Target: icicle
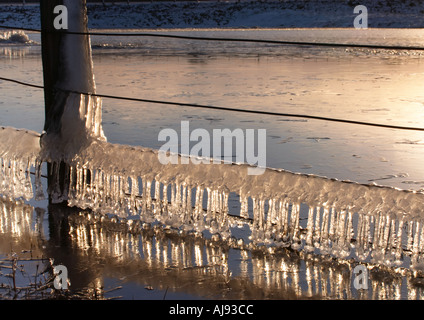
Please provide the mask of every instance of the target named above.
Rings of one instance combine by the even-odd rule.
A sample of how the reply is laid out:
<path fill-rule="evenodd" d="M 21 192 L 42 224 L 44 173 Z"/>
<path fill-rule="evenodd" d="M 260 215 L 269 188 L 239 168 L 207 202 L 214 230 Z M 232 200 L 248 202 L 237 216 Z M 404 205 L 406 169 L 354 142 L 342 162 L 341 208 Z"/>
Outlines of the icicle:
<path fill-rule="evenodd" d="M 106 207 L 108 204 L 109 193 L 110 185 L 110 178 L 108 174 L 107 174 L 103 171 L 100 172 L 99 181 L 101 186 L 100 193 L 102 197 L 102 208 Z"/>
<path fill-rule="evenodd" d="M 283 241 L 287 241 L 289 237 L 289 202 L 285 199 L 279 202 L 279 215 L 277 225 L 277 230 L 281 232 L 281 237 Z"/>
<path fill-rule="evenodd" d="M 321 209 L 320 207 L 316 207 L 316 211 L 314 229 L 313 241 L 315 247 L 319 247 L 320 246 L 321 230 Z"/>
<path fill-rule="evenodd" d="M 352 216 L 350 211 L 346 210 L 342 210 L 338 216 L 338 224 L 339 232 L 337 243 L 338 249 L 338 253 L 339 257 L 346 258 L 350 254 L 351 246 L 350 242 L 352 238 L 353 233 L 352 222 Z"/>
<path fill-rule="evenodd" d="M 361 260 L 365 260 L 367 256 L 366 250 L 367 242 L 367 236 L 366 229 L 367 221 L 367 217 L 362 214 L 358 214 L 358 220 L 357 225 L 358 223 L 357 231 L 358 229 L 356 240 L 356 253 L 359 259 Z"/>
<path fill-rule="evenodd" d="M 206 214 L 206 216 L 207 219 L 211 216 L 212 212 L 212 208 L 213 202 L 211 189 L 210 188 L 206 188 L 207 196 Z"/>
<path fill-rule="evenodd" d="M 228 218 L 229 210 L 228 205 L 229 197 L 229 193 L 225 191 L 222 191 L 221 195 L 222 199 L 222 206 L 220 210 L 221 220 L 221 228 L 230 235 L 229 230 Z"/>
<path fill-rule="evenodd" d="M 257 199 L 252 197 L 253 209 L 253 218 L 252 233 L 250 237 L 250 239 L 254 242 L 261 242 L 263 238 L 262 230 L 261 225 L 262 221 L 261 220 L 261 205 L 260 200 Z"/>
<path fill-rule="evenodd" d="M 106 172 L 107 188 L 108 193 L 107 202 L 107 208 L 113 212 L 108 212 L 113 214 L 114 208 L 116 206 L 115 201 L 116 190 L 115 181 L 115 175 L 112 173 Z"/>
<path fill-rule="evenodd" d="M 218 189 L 215 193 L 216 205 L 216 212 L 214 212 L 214 216 L 211 227 L 212 227 L 216 230 L 210 230 L 220 235 L 221 239 L 226 239 L 230 237 L 231 233 L 229 229 L 228 214 L 228 196 L 230 195 L 223 190 L 219 192 Z"/>
<path fill-rule="evenodd" d="M 153 213 L 155 216 L 159 214 L 162 210 L 162 200 L 160 195 L 161 191 L 161 184 L 162 184 L 159 180 L 155 180 L 155 184 L 154 195 L 155 199 Z"/>
<path fill-rule="evenodd" d="M 252 198 L 253 206 L 253 219 L 254 223 L 253 225 L 256 232 L 256 237 L 260 237 L 262 229 L 263 220 L 262 215 L 262 202 L 260 199 Z"/>
<path fill-rule="evenodd" d="M 190 222 L 190 215 L 188 214 L 189 202 L 188 198 L 189 196 L 188 192 L 188 188 L 185 182 L 183 182 L 180 188 L 181 188 L 180 192 L 181 196 L 181 202 L 179 211 L 180 213 L 180 220 L 182 228 L 186 223 Z"/>
<path fill-rule="evenodd" d="M 319 241 L 320 243 L 320 248 L 321 252 L 326 253 L 328 253 L 328 243 L 330 216 L 329 208 L 326 206 L 323 207 L 323 212 L 321 229 Z"/>
<path fill-rule="evenodd" d="M 380 213 L 377 215 L 376 222 L 374 228 L 375 229 L 374 236 L 373 245 L 373 249 L 379 249 L 381 246 L 381 242 L 383 230 L 383 224 L 384 222 L 382 213 Z"/>
<path fill-rule="evenodd" d="M 420 221 L 416 221 L 415 224 L 414 240 L 413 241 L 412 252 L 414 255 L 418 255 L 419 251 L 419 246 L 420 234 L 421 228 Z"/>
<path fill-rule="evenodd" d="M 271 199 L 268 201 L 269 207 L 266 221 L 265 236 L 270 242 L 272 238 L 275 238 L 274 226 L 277 222 L 278 216 L 277 218 L 276 199 Z"/>
<path fill-rule="evenodd" d="M 152 209 L 152 205 L 151 188 L 151 181 L 149 181 L 146 177 L 142 177 L 145 182 L 143 189 L 143 199 L 146 203 L 146 205 L 147 213 L 150 214 Z"/>
<path fill-rule="evenodd" d="M 177 184 L 171 184 L 171 192 L 170 207 L 171 211 L 176 210 L 176 192 Z"/>
<path fill-rule="evenodd" d="M 212 206 L 211 204 L 212 210 L 214 217 L 216 217 L 216 214 L 219 212 L 221 204 L 220 201 L 221 201 L 220 196 L 220 194 L 218 190 L 213 190 L 212 193 Z"/>
<path fill-rule="evenodd" d="M 412 251 L 413 239 L 413 221 L 409 221 L 407 224 L 407 244 L 406 248 L 408 251 Z"/>
<path fill-rule="evenodd" d="M 81 168 L 77 166 L 76 171 L 77 169 L 77 199 L 79 202 L 83 200 L 84 199 L 84 195 L 83 191 L 84 187 L 84 183 L 83 168 Z M 59 185 L 58 184 L 55 180 L 55 186 Z M 56 167 L 57 167 L 56 163 L 55 166 Z"/>
<path fill-rule="evenodd" d="M 196 196 L 195 209 L 193 213 L 193 220 L 194 224 L 198 224 L 201 223 L 202 225 L 201 221 L 203 221 L 203 197 L 204 191 L 203 187 L 198 186 L 196 192 Z"/>
<path fill-rule="evenodd" d="M 120 198 L 121 200 L 120 194 L 121 196 L 120 177 L 114 173 L 112 182 L 113 184 L 113 194 L 112 198 L 113 200 L 112 204 L 111 204 L 113 208 L 113 212 L 118 215 L 120 215 Z"/>
<path fill-rule="evenodd" d="M 394 264 L 399 267 L 402 263 L 401 259 L 402 257 L 402 243 L 403 223 L 403 219 L 399 219 L 401 220 L 398 220 L 397 233 L 396 230 L 393 231 L 392 248 L 394 259 Z"/>
<path fill-rule="evenodd" d="M 383 263 L 386 265 L 391 267 L 393 263 L 393 259 L 391 250 L 390 245 L 391 247 L 391 236 L 390 238 L 391 228 L 392 222 L 389 215 L 385 214 L 383 218 L 384 228 L 383 226 L 382 234 L 382 238 L 380 244 L 381 249 L 383 256 L 384 254 L 384 259 Z"/>
<path fill-rule="evenodd" d="M 98 192 L 99 198 L 98 202 L 100 207 L 101 207 L 101 211 L 106 205 L 107 201 L 107 190 L 106 186 L 107 182 L 106 179 L 106 175 L 104 171 L 103 170 L 99 170 L 98 173 L 96 185 L 96 187 L 99 191 Z"/>
<path fill-rule="evenodd" d="M 131 176 L 126 180 L 125 193 L 130 196 L 128 197 L 127 195 L 127 206 L 128 212 L 131 216 L 132 215 L 136 213 L 136 198 L 138 194 L 137 190 L 134 184 L 134 180 L 137 179 L 133 176 Z"/>
<path fill-rule="evenodd" d="M 85 207 L 85 203 L 89 201 L 91 199 L 88 199 L 88 191 L 87 193 L 88 185 L 87 180 L 88 172 L 87 168 L 83 167 L 81 170 L 82 174 L 82 186 L 81 195 L 83 206 L 84 207 Z"/>
<path fill-rule="evenodd" d="M 346 232 L 347 234 L 346 225 L 346 212 L 345 210 L 341 210 L 337 215 L 336 221 L 335 224 L 336 232 L 335 237 L 336 235 L 336 240 L 333 246 L 334 250 L 333 251 L 334 254 L 339 257 L 344 258 L 349 254 L 348 247 L 346 243 Z"/>
<path fill-rule="evenodd" d="M 353 220 L 353 214 L 351 210 L 349 208 L 347 214 L 348 215 L 347 220 L 346 231 L 346 245 L 349 246 L 351 242 L 354 237 L 354 233 Z"/>
<path fill-rule="evenodd" d="M 162 191 L 163 196 L 162 201 L 162 214 L 167 214 L 168 212 L 168 185 L 165 181 L 163 184 L 163 189 L 162 187 L 163 193 Z"/>
<path fill-rule="evenodd" d="M 185 218 L 186 223 L 190 221 L 193 213 L 192 198 L 192 191 L 193 187 L 191 185 L 187 185 L 189 186 L 186 186 L 186 190 L 187 194 L 186 199 L 186 220 Z"/>
<path fill-rule="evenodd" d="M 212 190 L 208 188 L 207 191 L 207 211 L 205 219 L 205 224 L 212 234 L 216 234 L 219 233 L 218 221 L 217 220 L 218 213 L 217 213 L 219 209 L 219 195 L 217 190 Z"/>
<path fill-rule="evenodd" d="M 385 224 L 383 233 L 383 237 L 382 246 L 385 250 L 389 250 L 390 248 L 390 243 L 391 237 L 390 239 L 391 232 L 392 222 L 389 215 L 386 214 L 385 217 Z"/>
<path fill-rule="evenodd" d="M 183 209 L 182 209 L 184 201 L 183 196 L 184 198 L 183 192 L 184 188 L 181 182 L 177 181 L 176 184 L 176 196 L 175 203 L 176 211 L 179 217 L 182 216 Z"/>
<path fill-rule="evenodd" d="M 394 249 L 396 246 L 396 223 L 397 221 L 390 216 L 388 214 L 388 217 L 390 225 L 389 235 L 388 242 L 388 248 L 387 246 L 388 251 L 390 251 L 392 255 L 393 258 L 394 256 Z"/>
<path fill-rule="evenodd" d="M 291 212 L 291 228 L 292 238 L 294 241 L 298 241 L 300 240 L 299 235 L 299 220 L 300 204 L 298 204 L 292 203 Z"/>
<path fill-rule="evenodd" d="M 331 213 L 329 219 L 329 230 L 328 234 L 329 238 L 329 245 L 330 243 L 333 245 L 335 241 L 335 237 L 337 225 L 337 217 L 338 215 L 334 207 L 331 209 Z"/>
<path fill-rule="evenodd" d="M 345 237 L 346 230 L 345 226 L 346 222 L 346 211 L 344 210 L 342 210 L 337 214 L 336 231 L 337 243 L 340 248 L 343 248 L 345 244 Z"/>
<path fill-rule="evenodd" d="M 183 218 L 183 222 L 185 221 L 184 217 L 185 217 L 187 209 L 187 187 L 185 184 L 181 184 L 181 188 L 180 192 L 181 196 L 181 202 L 180 206 L 181 208 L 180 213 Z"/>
<path fill-rule="evenodd" d="M 248 207 L 248 197 L 244 195 L 240 195 L 240 216 L 243 218 L 247 219 L 249 218 Z"/>
<path fill-rule="evenodd" d="M 76 184 L 75 177 L 76 175 L 74 166 L 70 166 L 69 171 L 69 179 L 68 200 L 68 204 L 69 202 L 73 203 L 76 195 Z M 40 168 L 38 172 L 36 172 L 36 175 L 40 174 L 41 176 L 41 163 L 39 167 Z M 40 185 L 36 188 L 40 188 L 41 187 L 41 183 Z"/>
<path fill-rule="evenodd" d="M 314 249 L 313 243 L 314 227 L 314 207 L 310 206 L 312 207 L 309 207 L 308 217 L 307 224 L 307 232 L 305 242 L 306 242 L 305 249 L 307 251 L 313 251 Z"/>

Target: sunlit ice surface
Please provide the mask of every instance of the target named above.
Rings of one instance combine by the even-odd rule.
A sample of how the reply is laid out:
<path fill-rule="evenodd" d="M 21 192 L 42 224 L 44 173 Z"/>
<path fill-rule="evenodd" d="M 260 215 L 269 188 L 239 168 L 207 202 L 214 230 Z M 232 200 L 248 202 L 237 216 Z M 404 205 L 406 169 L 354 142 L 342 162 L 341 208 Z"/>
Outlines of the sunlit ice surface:
<path fill-rule="evenodd" d="M 348 49 L 327 49 L 283 46 L 227 45 L 220 49 L 214 44 L 209 45 L 151 40 L 134 43 L 134 39 L 120 39 L 105 44 L 103 40 L 93 40 L 95 73 L 99 93 L 121 93 L 126 96 L 207 104 L 281 112 L 292 112 L 401 125 L 422 126 L 420 84 L 423 79 L 420 70 L 421 53 Z M 161 128 L 173 128 L 178 130 L 181 120 L 189 120 L 193 128 L 266 128 L 268 132 L 268 166 L 361 182 L 372 182 L 405 188 L 421 188 L 422 174 L 420 167 L 422 133 L 328 123 L 320 121 L 252 116 L 186 108 L 140 104 L 104 99 L 104 129 L 109 142 L 148 146 L 156 149 L 160 146 L 157 137 Z M 201 246 L 193 248 L 194 261 L 183 270 L 211 270 L 211 265 L 220 268 L 220 276 L 228 276 L 227 271 L 252 277 L 259 283 L 269 284 L 272 279 L 284 285 L 298 294 L 292 297 L 312 296 L 329 292 L 327 297 L 340 298 L 334 291 L 327 291 L 329 286 L 310 282 L 312 270 L 306 267 L 310 262 L 302 257 L 299 268 L 287 264 L 286 258 L 256 261 L 252 253 L 234 249 L 218 254 L 223 259 L 213 262 L 216 253 L 208 255 L 207 250 Z M 71 236 L 77 248 L 121 256 L 127 246 L 145 258 L 141 263 L 152 264 L 150 257 L 167 271 L 184 264 L 171 256 L 172 243 L 165 241 L 165 253 L 156 237 L 163 237 L 162 233 L 154 236 L 142 251 L 123 233 L 113 234 L 113 245 L 106 237 L 78 225 L 79 219 L 84 222 L 88 215 L 78 213 L 74 224 L 64 236 Z M 43 124 L 43 93 L 32 89 L 25 90 L 5 83 L 2 119 L 4 125 L 32 129 L 40 132 Z M 41 63 L 38 47 L 12 48 L 8 47 L 1 61 L 7 74 L 13 78 L 19 70 L 23 80 L 41 83 Z M 356 39 L 358 32 L 351 30 L 294 30 L 269 31 L 242 31 L 243 36 L 265 36 L 274 37 L 295 35 L 299 41 L 315 36 L 322 40 L 338 42 Z M 406 277 L 387 295 L 391 297 L 413 297 L 421 291 L 411 288 Z M 385 30 L 385 44 L 398 44 L 405 37 L 400 31 L 393 30 L 392 41 Z M 283 270 L 299 270 L 285 283 L 280 276 Z M 246 266 L 228 265 L 225 261 L 241 260 L 247 260 Z M 166 287 L 150 285 L 157 288 L 156 297 L 166 294 Z M 406 44 L 418 41 L 419 29 Z M 277 276 L 272 278 L 273 265 L 277 263 Z M 101 283 L 108 279 L 101 276 L 93 283 Z M 348 289 L 352 279 L 348 277 L 344 280 Z M 264 267 L 255 270 L 253 264 Z M 211 30 L 210 36 L 220 32 Z M 342 282 L 343 275 L 335 276 Z M 143 287 L 148 281 L 140 280 Z M 327 283 L 335 284 L 332 278 Z"/>

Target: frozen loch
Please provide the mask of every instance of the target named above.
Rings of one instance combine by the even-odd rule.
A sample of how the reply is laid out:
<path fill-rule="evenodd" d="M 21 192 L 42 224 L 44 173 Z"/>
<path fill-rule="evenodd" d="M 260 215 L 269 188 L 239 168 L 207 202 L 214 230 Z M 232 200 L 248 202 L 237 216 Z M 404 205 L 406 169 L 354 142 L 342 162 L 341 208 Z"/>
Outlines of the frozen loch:
<path fill-rule="evenodd" d="M 46 132 L 6 127 L 0 128 L 0 193 L 9 200 L 2 208 L 4 212 L 0 225 L 13 230 L 17 229 L 7 211 L 9 205 L 17 217 L 20 211 L 26 228 L 30 225 L 27 206 L 8 204 L 13 199 L 26 202 L 48 200 L 50 204 L 66 204 L 84 211 L 81 217 L 69 219 L 71 238 L 80 249 L 92 246 L 93 250 L 126 260 L 142 252 L 149 266 L 153 265 L 152 251 L 156 250 L 163 257 L 165 267 L 200 268 L 205 258 L 216 268 L 215 258 L 228 259 L 226 250 L 237 249 L 244 262 L 250 254 L 261 252 L 261 257 L 255 256 L 253 269 L 263 265 L 278 272 L 298 272 L 298 267 L 282 258 L 281 251 L 323 257 L 331 257 L 342 264 L 363 265 L 370 269 L 376 267 L 402 274 L 406 273 L 418 278 L 424 276 L 424 214 L 423 210 L 424 192 L 325 177 L 321 175 L 268 167 L 259 175 L 249 175 L 251 166 L 245 163 L 226 162 L 218 163 L 209 158 L 194 166 L 184 154 L 172 154 L 179 161 L 161 162 L 158 148 L 108 142 L 102 121 L 103 101 L 97 97 L 75 92 L 97 92 L 91 48 L 97 48 L 105 57 L 98 55 L 98 60 L 105 59 L 103 72 L 115 63 L 106 50 L 123 51 L 121 58 L 138 54 L 130 50 L 140 50 L 148 66 L 155 59 L 187 59 L 187 70 L 183 77 L 176 71 L 178 80 L 189 78 L 193 82 L 206 72 L 196 69 L 208 64 L 204 60 L 224 60 L 234 54 L 237 64 L 249 59 L 250 65 L 259 64 L 259 57 L 245 51 L 258 49 L 250 47 L 225 47 L 222 52 L 205 51 L 195 45 L 174 47 L 155 42 L 101 45 L 92 43 L 88 37 L 66 35 L 62 43 L 63 55 L 51 117 L 60 121 L 47 121 Z M 298 71 L 315 59 L 321 59 L 328 51 L 314 52 L 299 62 L 297 47 L 278 54 L 275 48 L 265 47 L 261 53 L 269 60 L 271 70 L 275 56 L 285 61 L 285 67 L 296 66 Z M 188 244 L 172 239 L 161 242 L 158 235 L 143 234 L 146 244 L 138 248 L 133 231 L 149 226 L 182 236 L 192 235 L 200 243 Z M 222 96 L 238 99 L 242 94 L 236 90 L 246 90 L 252 101 L 262 101 L 279 95 L 271 89 L 256 92 L 242 74 L 237 74 L 243 84 Z M 288 98 L 294 108 L 309 103 L 292 101 L 302 96 L 310 97 L 315 84 L 310 81 L 301 90 L 297 84 L 288 83 L 295 88 Z M 125 232 L 113 236 L 100 227 L 104 221 L 126 226 Z M 342 94 L 326 89 L 319 92 L 327 105 L 330 99 L 343 99 Z M 326 142 L 330 137 L 312 134 L 305 137 L 305 144 Z M 218 74 L 211 71 L 219 83 L 226 76 L 223 70 L 234 62 L 221 62 Z M 194 84 L 189 83 L 186 91 L 174 94 L 174 98 L 194 97 Z M 322 81 L 323 72 L 320 68 L 317 79 L 321 83 L 340 81 L 336 77 Z M 169 75 L 153 67 L 151 73 L 160 75 L 159 84 Z M 136 110 L 140 118 L 149 118 L 147 109 Z M 370 60 L 375 58 L 361 51 L 352 53 Z M 307 273 L 319 273 L 317 268 L 306 265 Z M 376 107 L 362 113 L 388 112 Z M 135 67 L 126 60 L 125 74 Z M 345 56 L 333 53 L 337 57 L 336 69 Z M 283 30 L 284 34 L 299 34 L 299 30 Z M 302 74 L 293 72 L 293 78 L 300 82 Z M 357 80 L 349 93 L 359 91 Z M 29 42 L 23 34 L 19 34 L 18 41 Z M 203 91 L 197 96 L 207 99 L 212 99 Z M 215 272 L 228 275 L 226 267 L 222 268 Z M 161 94 L 172 94 L 171 89 L 162 89 Z M 72 32 L 84 30 L 79 27 L 70 26 Z M 279 143 L 290 142 L 295 133 Z M 157 47 L 164 51 L 163 56 L 158 55 Z M 209 117 L 207 121 L 218 122 L 217 118 Z M 140 130 L 148 135 L 147 125 Z M 107 82 L 115 81 L 108 73 Z M 133 70 L 128 77 L 137 78 Z M 77 7 L 76 16 L 83 19 Z M 196 263 L 190 264 L 191 257 L 195 257 Z M 128 116 L 130 122 L 136 112 Z M 256 277 L 257 284 L 263 280 Z"/>

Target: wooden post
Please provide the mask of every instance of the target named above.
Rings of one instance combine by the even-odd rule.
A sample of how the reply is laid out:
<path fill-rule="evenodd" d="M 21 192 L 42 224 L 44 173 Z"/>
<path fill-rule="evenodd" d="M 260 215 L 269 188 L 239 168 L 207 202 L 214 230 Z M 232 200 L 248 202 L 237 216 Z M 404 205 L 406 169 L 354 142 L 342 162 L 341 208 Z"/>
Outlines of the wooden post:
<path fill-rule="evenodd" d="M 64 36 L 54 29 L 54 8 L 58 5 L 62 5 L 64 0 L 40 0 L 41 28 L 42 58 L 43 68 L 44 88 L 45 110 L 45 119 L 44 130 L 48 133 L 50 130 L 50 123 L 60 121 L 60 115 L 53 115 L 54 87 L 58 80 L 59 75 L 60 49 L 61 38 Z"/>
<path fill-rule="evenodd" d="M 41 31 L 42 56 L 44 89 L 45 111 L 45 116 L 44 131 L 51 134 L 52 128 L 51 124 L 60 121 L 60 114 L 55 116 L 53 111 L 54 97 L 54 87 L 58 80 L 59 74 L 59 62 L 60 46 L 62 34 L 55 32 L 54 25 L 54 8 L 58 5 L 63 5 L 63 0 L 40 0 Z M 55 178 L 52 174 L 53 165 L 51 163 L 47 163 L 48 183 L 49 189 L 55 184 Z M 65 170 L 61 168 L 60 172 L 63 174 Z M 51 203 L 51 198 L 49 194 L 49 199 Z M 60 179 L 63 181 L 66 179 L 62 178 Z M 62 184 L 61 189 L 62 189 L 64 186 Z M 65 167 L 62 164 L 61 167 Z"/>

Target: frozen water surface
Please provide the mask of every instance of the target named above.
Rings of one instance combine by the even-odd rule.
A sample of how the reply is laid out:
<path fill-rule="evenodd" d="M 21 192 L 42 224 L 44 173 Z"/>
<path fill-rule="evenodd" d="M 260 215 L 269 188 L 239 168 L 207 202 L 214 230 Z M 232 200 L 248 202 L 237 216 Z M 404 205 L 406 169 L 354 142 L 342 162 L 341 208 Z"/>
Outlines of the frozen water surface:
<path fill-rule="evenodd" d="M 164 175 L 148 174 L 140 164 L 140 171 L 133 174 L 91 170 L 91 188 L 107 185 L 108 205 L 119 204 L 105 209 L 121 214 L 121 208 L 138 201 L 139 191 L 153 208 L 166 206 L 165 211 L 155 209 L 151 215 L 144 205 L 136 205 L 147 222 L 160 221 L 169 227 L 164 229 L 155 226 L 124 222 L 121 230 L 97 228 L 107 221 L 92 214 L 76 211 L 64 223 L 70 230 L 56 236 L 68 238 L 73 253 L 89 259 L 107 256 L 123 264 L 129 256 L 135 262 L 125 270 L 123 277 L 131 284 L 141 283 L 140 289 L 132 291 L 125 285 L 123 291 L 139 292 L 143 286 L 156 289 L 155 293 L 143 287 L 144 298 L 165 294 L 168 288 L 178 296 L 179 292 L 199 297 L 251 297 L 249 285 L 260 286 L 262 298 L 302 297 L 333 298 L 362 298 L 361 294 L 352 288 L 352 269 L 342 267 L 355 250 L 360 261 L 377 265 L 386 280 L 375 285 L 387 287 L 387 297 L 379 290 L 368 291 L 373 298 L 421 298 L 422 293 L 411 274 L 398 268 L 409 266 L 413 272 L 421 272 L 422 220 L 417 213 L 420 194 L 406 194 L 392 198 L 386 196 L 385 191 L 375 192 L 382 202 L 361 189 L 376 208 L 364 214 L 343 209 L 344 197 L 360 203 L 356 187 L 347 187 L 343 196 L 338 197 L 334 184 L 329 183 L 330 206 L 315 201 L 323 196 L 316 187 L 312 196 L 302 194 L 305 178 L 284 176 L 294 186 L 286 191 L 287 201 L 278 195 L 277 182 L 273 180 L 263 199 L 253 190 L 239 194 L 240 208 L 225 207 L 234 196 L 212 184 L 202 197 L 204 190 L 182 181 L 173 182 Z M 280 112 L 306 114 L 408 126 L 422 127 L 423 94 L 421 88 L 424 78 L 420 52 L 265 45 L 234 43 L 211 43 L 144 38 L 93 38 L 93 60 L 98 93 Z M 158 149 L 161 145 L 157 137 L 162 128 L 179 129 L 181 121 L 189 119 L 191 128 L 267 129 L 267 167 L 364 183 L 374 183 L 404 189 L 419 189 L 423 187 L 422 153 L 423 133 L 292 118 L 262 116 L 103 99 L 103 128 L 108 142 Z M 372 30 L 363 31 L 339 29 L 335 30 L 207 30 L 165 30 L 160 32 L 181 34 L 307 41 L 373 43 L 392 45 L 422 45 L 422 30 Z M 2 82 L 1 124 L 41 132 L 44 120 L 42 91 Z M 40 47 L 16 45 L 3 45 L 1 60 L 3 76 L 42 84 Z M 88 206 L 102 213 L 94 194 L 87 187 L 87 168 L 72 167 L 77 177 L 71 200 L 80 207 Z M 23 188 L 14 190 L 15 195 L 28 196 L 28 176 L 16 174 L 29 163 L 38 168 L 32 157 L 25 163 L 13 162 L 12 152 L 3 156 L 11 167 L 2 174 L 16 178 Z M 140 268 L 154 275 L 166 273 L 170 279 L 189 277 L 199 286 L 185 290 L 182 283 L 171 279 L 169 284 L 151 283 L 140 274 L 132 278 L 127 275 Z M 115 263 L 107 265 L 115 280 L 109 281 L 105 270 L 101 276 L 90 278 L 95 284 L 126 283 L 116 278 Z M 192 202 L 194 208 L 187 217 L 172 214 L 172 209 Z M 276 246 L 291 246 L 293 251 L 302 248 L 300 258 L 284 251 L 278 255 L 271 254 Z M 233 290 L 224 294 L 219 288 L 221 279 L 233 279 Z M 216 213 L 235 210 L 236 222 L 228 220 Z M 172 236 L 172 227 L 180 228 L 188 221 L 192 227 Z M 200 291 L 202 282 L 207 289 L 216 284 L 215 296 Z M 256 256 L 256 246 L 265 241 L 267 251 Z M 192 231 L 211 235 L 201 239 L 191 236 Z M 396 269 L 400 278 L 382 270 L 387 267 Z M 327 253 L 340 259 L 341 264 L 325 258 Z M 230 235 L 244 238 L 243 242 L 233 241 Z M 405 208 L 406 221 L 396 206 Z M 229 187 L 244 185 L 232 179 Z M 15 228 L 11 226 L 3 232 L 8 236 Z M 202 219 L 202 210 L 213 214 Z M 95 147 L 87 153 L 89 157 L 97 151 Z M 106 158 L 97 160 L 105 167 Z M 254 225 L 245 224 L 253 217 Z M 222 239 L 213 236 L 218 231 Z M 206 180 L 211 173 L 204 171 Z M 37 34 L 29 37 L 37 41 Z"/>
<path fill-rule="evenodd" d="M 216 105 L 228 107 L 314 115 L 417 127 L 423 126 L 421 115 L 423 95 L 420 88 L 423 78 L 420 52 L 268 45 L 187 41 L 153 38 L 118 38 L 93 37 L 93 58 L 98 92 L 132 97 Z M 266 128 L 268 132 L 267 164 L 272 167 L 365 183 L 371 181 L 404 189 L 421 189 L 422 185 L 421 153 L 423 140 L 422 133 L 290 118 L 262 116 L 179 107 L 172 107 L 106 99 L 103 104 L 103 124 L 108 141 L 157 148 L 161 145 L 157 138 L 160 130 L 167 127 L 179 130 L 181 120 L 190 120 L 191 129 L 200 127 L 210 130 L 217 128 Z M 422 45 L 422 31 L 418 29 L 371 29 L 364 31 L 344 29 L 300 29 L 296 30 L 272 30 L 184 31 L 166 30 L 161 33 L 217 37 L 234 37 L 291 40 L 298 41 L 374 43 L 392 45 Z M 24 89 L 4 82 L 1 88 L 8 93 L 2 103 L 3 124 L 41 131 L 43 123 L 42 91 L 29 88 Z M 41 60 L 37 46 L 13 47 L 3 46 L 2 68 L 4 76 L 18 75 L 21 80 L 42 83 Z M 36 42 L 39 35 L 30 35 Z M 24 109 L 27 117 L 20 116 Z"/>

